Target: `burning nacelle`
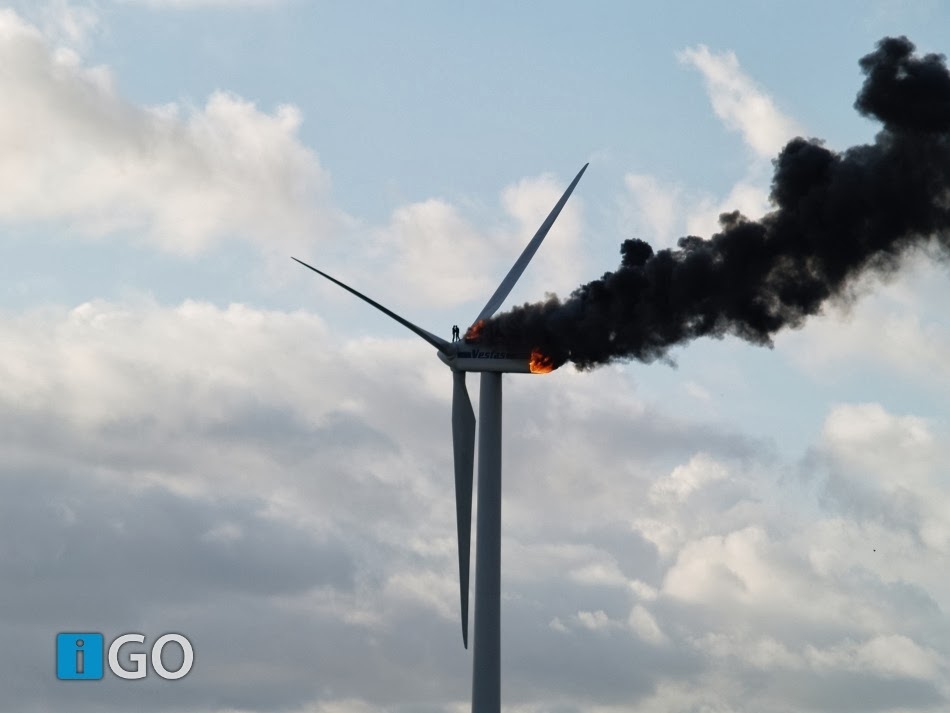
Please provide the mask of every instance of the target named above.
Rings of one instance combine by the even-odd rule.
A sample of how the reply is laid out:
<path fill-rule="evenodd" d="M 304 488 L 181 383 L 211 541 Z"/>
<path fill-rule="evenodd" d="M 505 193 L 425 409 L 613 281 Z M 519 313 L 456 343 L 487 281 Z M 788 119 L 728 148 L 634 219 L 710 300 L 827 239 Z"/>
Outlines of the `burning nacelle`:
<path fill-rule="evenodd" d="M 502 346 L 481 345 L 464 339 L 456 344 L 455 354 L 438 353 L 439 358 L 452 369 L 465 372 L 531 373 L 536 374 L 549 373 L 555 369 L 553 361 L 536 350 L 512 350 Z"/>
<path fill-rule="evenodd" d="M 478 320 L 467 330 L 463 339 L 453 344 L 455 351 L 450 354 L 439 352 L 438 357 L 451 368 L 463 372 L 535 373 L 549 373 L 556 368 L 554 360 L 546 356 L 536 349 L 520 348 L 503 345 L 482 344 L 482 332 L 485 324 L 485 320 Z"/>

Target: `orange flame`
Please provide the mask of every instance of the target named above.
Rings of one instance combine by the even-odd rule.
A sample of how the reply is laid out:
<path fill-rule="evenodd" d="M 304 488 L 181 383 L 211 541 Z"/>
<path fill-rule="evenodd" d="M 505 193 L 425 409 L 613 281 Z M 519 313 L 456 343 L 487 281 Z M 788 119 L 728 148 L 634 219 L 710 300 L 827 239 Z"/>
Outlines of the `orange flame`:
<path fill-rule="evenodd" d="M 471 342 L 478 341 L 481 337 L 481 333 L 485 325 L 484 319 L 476 322 L 476 323 L 469 327 L 465 334 L 464 339 Z"/>
<path fill-rule="evenodd" d="M 529 369 L 531 373 L 538 374 L 544 374 L 552 372 L 556 368 L 553 359 L 543 354 L 536 349 L 531 352 L 529 363 Z"/>

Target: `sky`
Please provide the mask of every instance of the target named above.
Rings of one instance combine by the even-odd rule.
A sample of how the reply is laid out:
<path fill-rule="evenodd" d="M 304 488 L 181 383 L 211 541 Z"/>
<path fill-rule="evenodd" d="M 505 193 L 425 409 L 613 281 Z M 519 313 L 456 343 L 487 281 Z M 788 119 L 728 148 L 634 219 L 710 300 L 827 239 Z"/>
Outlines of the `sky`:
<path fill-rule="evenodd" d="M 425 342 L 291 260 L 291 254 L 326 270 L 443 338 L 473 319 L 573 176 L 588 161 L 587 173 L 505 306 L 561 295 L 617 266 L 621 241 L 635 236 L 663 249 L 688 234 L 710 237 L 720 212 L 768 213 L 772 160 L 793 136 L 818 137 L 835 151 L 871 141 L 881 126 L 852 108 L 863 79 L 858 63 L 885 36 L 907 35 L 921 53 L 949 51 L 950 8 L 939 2 L 568 3 L 337 3 L 303 0 L 25 0 L 0 6 L 0 632 L 0 684 L 6 709 L 20 711 L 219 713 L 456 713 L 469 709 L 472 661 L 460 635 L 450 422 L 451 375 Z M 729 337 L 676 346 L 668 361 L 505 377 L 502 578 L 502 702 L 509 713 L 936 713 L 950 708 L 950 416 L 950 325 L 942 308 L 950 298 L 948 262 L 921 248 L 888 277 L 870 276 L 767 349 Z M 194 646 L 194 667 L 182 680 L 57 681 L 54 662 L 58 632 L 187 636 Z"/>

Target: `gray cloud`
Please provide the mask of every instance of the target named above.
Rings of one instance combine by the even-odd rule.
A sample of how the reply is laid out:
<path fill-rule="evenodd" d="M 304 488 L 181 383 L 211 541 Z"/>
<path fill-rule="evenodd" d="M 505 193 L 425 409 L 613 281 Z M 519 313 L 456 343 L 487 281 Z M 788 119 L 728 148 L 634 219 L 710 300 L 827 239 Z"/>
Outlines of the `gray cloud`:
<path fill-rule="evenodd" d="M 335 342 L 316 316 L 191 303 L 180 306 L 99 304 L 0 319 L 6 349 L 0 355 L 0 421 L 5 429 L 0 485 L 1 615 L 12 645 L 0 654 L 4 688 L 20 710 L 319 710 L 447 710 L 468 698 L 471 658 L 459 645 L 446 373 L 424 350 L 385 340 Z M 602 373 L 507 381 L 504 582 L 505 699 L 529 709 L 650 706 L 701 711 L 701 700 L 758 701 L 758 711 L 854 710 L 841 693 L 855 683 L 911 710 L 938 711 L 945 700 L 947 590 L 933 574 L 935 552 L 856 554 L 865 517 L 829 498 L 817 516 L 809 504 L 810 480 L 783 478 L 772 445 L 645 405 L 624 375 Z M 182 631 L 196 643 L 196 669 L 181 683 L 107 681 L 88 687 L 53 680 L 52 649 L 55 632 L 78 628 L 118 633 Z M 918 421 L 859 407 L 834 411 L 814 457 L 816 479 L 851 478 L 865 437 L 884 444 L 925 437 Z M 934 449 L 904 488 L 932 499 L 942 456 Z M 385 358 L 396 363 L 389 374 L 369 367 Z M 893 525 L 873 518 L 882 535 Z"/>

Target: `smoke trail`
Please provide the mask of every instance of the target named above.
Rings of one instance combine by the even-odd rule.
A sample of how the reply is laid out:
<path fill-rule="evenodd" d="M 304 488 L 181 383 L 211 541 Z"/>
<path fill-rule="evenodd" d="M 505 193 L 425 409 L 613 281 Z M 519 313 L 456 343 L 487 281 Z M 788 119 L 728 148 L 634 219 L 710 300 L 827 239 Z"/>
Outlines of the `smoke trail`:
<path fill-rule="evenodd" d="M 867 77 L 854 105 L 857 110 L 884 123 L 874 142 L 837 153 L 825 148 L 820 140 L 792 139 L 776 158 L 771 194 L 774 210 L 756 222 L 736 212 L 720 215 L 721 231 L 707 240 L 692 235 L 678 240 L 678 248 L 655 252 L 647 243 L 634 239 L 622 243 L 620 268 L 576 289 L 564 302 L 557 299 L 517 307 L 486 322 L 482 335 L 487 341 L 517 341 L 540 349 L 559 365 L 569 360 L 582 369 L 619 359 L 651 361 L 664 356 L 671 346 L 702 336 L 735 335 L 759 345 L 771 345 L 771 337 L 782 328 L 800 326 L 808 315 L 816 314 L 829 297 L 843 295 L 856 277 L 865 271 L 893 272 L 907 248 L 934 240 L 945 254 L 950 254 L 950 78 L 943 55 L 914 56 L 914 46 L 906 37 L 881 39 L 876 50 L 859 61 Z"/>

